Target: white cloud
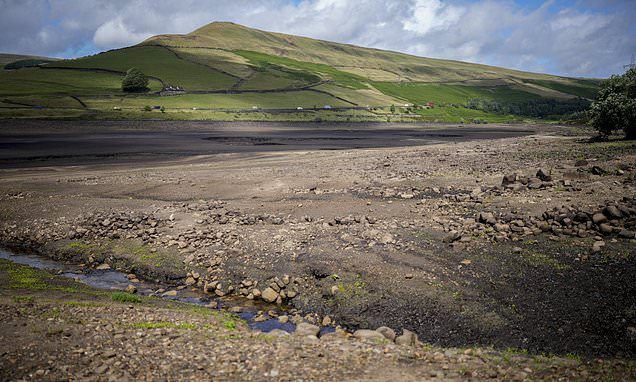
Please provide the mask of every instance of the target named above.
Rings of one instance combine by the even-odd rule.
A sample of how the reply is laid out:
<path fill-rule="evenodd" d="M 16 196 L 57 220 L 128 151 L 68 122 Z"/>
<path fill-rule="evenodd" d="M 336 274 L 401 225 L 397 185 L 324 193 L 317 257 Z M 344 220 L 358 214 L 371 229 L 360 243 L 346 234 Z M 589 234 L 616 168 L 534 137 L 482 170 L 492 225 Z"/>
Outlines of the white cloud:
<path fill-rule="evenodd" d="M 97 47 L 104 48 L 115 46 L 130 45 L 135 44 L 152 36 L 150 33 L 137 33 L 130 30 L 128 26 L 125 25 L 121 17 L 119 17 L 103 24 L 96 30 L 93 37 L 93 41 Z"/>
<path fill-rule="evenodd" d="M 421 35 L 424 35 L 431 31 L 438 30 L 448 30 L 451 26 L 456 25 L 465 12 L 465 9 L 457 6 L 443 4 L 440 0 L 416 0 L 413 11 L 413 16 L 403 22 L 405 30 L 414 32 Z"/>
<path fill-rule="evenodd" d="M 539 8 L 532 10 L 521 8 L 510 0 L 305 0 L 294 3 L 288 0 L 181 0 L 177 2 L 169 0 L 107 0 L 0 0 L 0 51 L 20 52 L 49 55 L 78 51 L 90 41 L 101 51 L 134 44 L 152 35 L 164 33 L 187 33 L 211 21 L 232 21 L 256 28 L 433 57 L 466 60 L 533 71 L 582 76 L 604 76 L 622 71 L 622 65 L 636 50 L 636 29 L 633 22 L 636 17 L 636 2 L 578 0 L 575 7 L 565 8 L 556 1 L 546 1 Z"/>

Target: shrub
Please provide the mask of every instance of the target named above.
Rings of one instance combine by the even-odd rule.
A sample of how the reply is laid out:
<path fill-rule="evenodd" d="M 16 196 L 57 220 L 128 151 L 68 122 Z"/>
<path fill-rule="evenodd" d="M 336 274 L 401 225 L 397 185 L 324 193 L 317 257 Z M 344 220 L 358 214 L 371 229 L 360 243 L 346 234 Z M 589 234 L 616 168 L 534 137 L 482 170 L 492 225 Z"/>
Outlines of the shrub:
<path fill-rule="evenodd" d="M 636 68 L 631 68 L 625 74 L 618 76 L 613 76 L 602 83 L 597 100 L 593 102 L 590 112 L 590 123 L 599 133 L 602 138 L 606 138 L 616 131 L 622 130 L 627 139 L 636 139 Z"/>
<path fill-rule="evenodd" d="M 147 91 L 149 82 L 148 77 L 137 68 L 130 68 L 127 72 L 125 76 L 122 81 L 122 90 L 126 92 L 140 92 Z"/>

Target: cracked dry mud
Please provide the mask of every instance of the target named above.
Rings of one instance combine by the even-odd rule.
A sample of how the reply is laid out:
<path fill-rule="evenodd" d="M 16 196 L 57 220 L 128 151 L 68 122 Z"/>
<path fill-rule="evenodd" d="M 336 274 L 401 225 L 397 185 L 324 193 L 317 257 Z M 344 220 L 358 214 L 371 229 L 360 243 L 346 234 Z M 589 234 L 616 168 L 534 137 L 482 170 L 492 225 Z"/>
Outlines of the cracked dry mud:
<path fill-rule="evenodd" d="M 426 346 L 405 347 L 354 340 L 344 333 L 334 342 L 299 336 L 272 338 L 239 327 L 239 338 L 230 338 L 220 325 L 204 325 L 188 314 L 141 306 L 108 308 L 80 305 L 69 308 L 40 290 L 27 303 L 9 298 L 16 290 L 3 289 L 2 376 L 10 379 L 39 377 L 144 378 L 238 380 L 404 380 L 448 379 L 551 380 L 599 379 L 608 374 L 618 379 L 633 379 L 636 348 L 636 275 L 635 270 L 636 192 L 636 143 L 630 142 L 588 143 L 590 132 L 566 127 L 535 126 L 533 135 L 499 139 L 472 140 L 413 147 L 223 154 L 131 163 L 84 164 L 0 170 L 0 238 L 5 248 L 34 251 L 94 267 L 118 267 L 140 278 L 161 280 L 176 287 L 198 288 L 215 297 L 232 295 L 291 306 L 296 314 L 293 320 L 354 330 L 385 326 L 413 331 Z M 62 333 L 111 325 L 112 330 L 70 340 L 58 359 L 45 358 L 60 336 L 33 338 L 32 329 L 47 330 L 50 322 L 41 315 L 53 307 L 60 311 Z M 136 331 L 125 325 L 148 315 L 147 308 L 155 311 L 157 321 L 194 323 L 197 329 L 167 328 L 179 334 L 175 339 L 157 329 Z M 73 325 L 65 317 L 86 317 Z"/>

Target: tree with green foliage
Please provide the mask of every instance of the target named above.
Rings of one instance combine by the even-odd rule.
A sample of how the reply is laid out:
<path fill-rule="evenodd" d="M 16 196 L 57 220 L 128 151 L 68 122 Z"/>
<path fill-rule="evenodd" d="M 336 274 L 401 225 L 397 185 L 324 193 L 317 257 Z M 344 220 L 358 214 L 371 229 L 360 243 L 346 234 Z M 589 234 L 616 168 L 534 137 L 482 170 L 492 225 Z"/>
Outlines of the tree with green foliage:
<path fill-rule="evenodd" d="M 130 68 L 127 72 L 125 76 L 122 81 L 122 90 L 126 92 L 142 92 L 148 90 L 149 81 L 146 75 L 137 68 Z"/>
<path fill-rule="evenodd" d="M 597 99 L 593 102 L 590 112 L 590 123 L 599 133 L 602 138 L 606 138 L 616 131 L 621 130 L 625 133 L 625 138 L 631 140 L 636 139 L 636 68 L 631 68 L 625 73 L 619 76 L 615 75 L 602 83 Z"/>

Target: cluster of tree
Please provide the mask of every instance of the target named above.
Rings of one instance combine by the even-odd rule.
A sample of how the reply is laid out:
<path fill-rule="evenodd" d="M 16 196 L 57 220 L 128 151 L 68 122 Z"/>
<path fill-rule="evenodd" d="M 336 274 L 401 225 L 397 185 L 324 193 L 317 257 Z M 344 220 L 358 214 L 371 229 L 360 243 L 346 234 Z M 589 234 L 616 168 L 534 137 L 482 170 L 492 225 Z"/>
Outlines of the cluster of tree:
<path fill-rule="evenodd" d="M 55 61 L 40 59 L 25 59 L 23 60 L 19 60 L 8 64 L 4 66 L 4 69 L 9 70 L 15 70 L 23 68 L 35 67 L 39 65 L 53 62 Z"/>
<path fill-rule="evenodd" d="M 465 105 L 467 108 L 495 113 L 519 115 L 536 118 L 559 117 L 585 111 L 590 107 L 591 103 L 589 100 L 583 98 L 565 99 L 548 99 L 540 98 L 517 102 L 505 102 L 487 99 L 472 99 Z"/>
<path fill-rule="evenodd" d="M 622 130 L 627 139 L 636 139 L 636 68 L 631 68 L 625 74 L 618 76 L 613 76 L 609 79 L 603 82 L 597 98 L 592 105 L 589 113 L 590 117 L 590 123 L 599 133 L 602 138 L 607 138 L 613 133 Z"/>
<path fill-rule="evenodd" d="M 122 81 L 122 90 L 125 92 L 143 92 L 148 90 L 149 81 L 146 75 L 137 68 L 130 68 L 127 72 L 125 76 Z"/>

